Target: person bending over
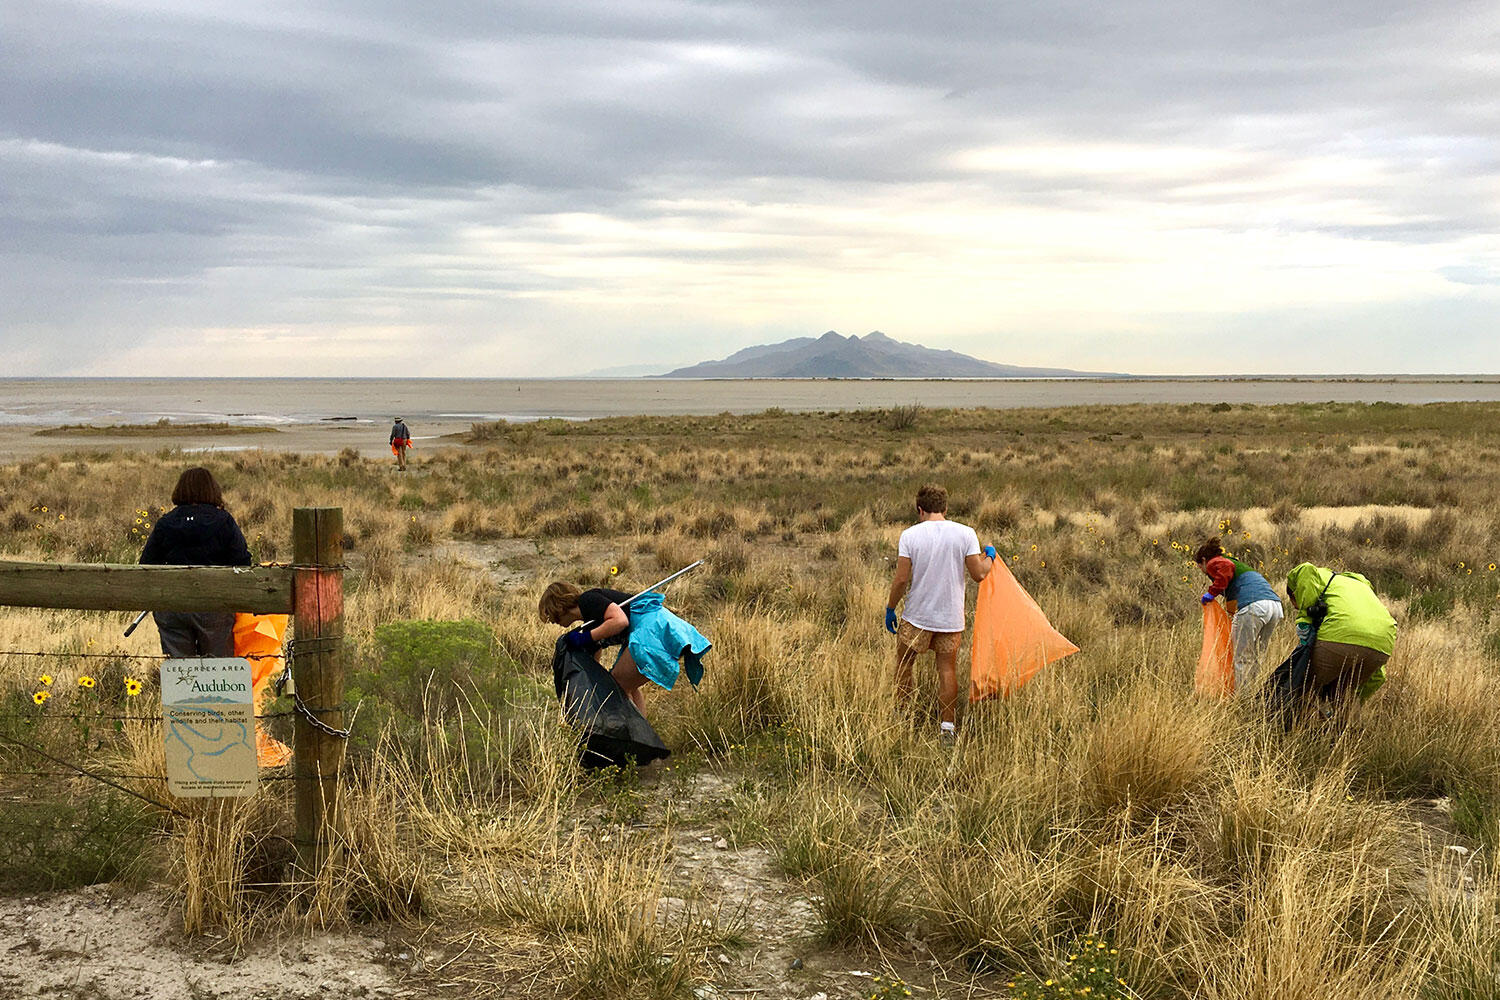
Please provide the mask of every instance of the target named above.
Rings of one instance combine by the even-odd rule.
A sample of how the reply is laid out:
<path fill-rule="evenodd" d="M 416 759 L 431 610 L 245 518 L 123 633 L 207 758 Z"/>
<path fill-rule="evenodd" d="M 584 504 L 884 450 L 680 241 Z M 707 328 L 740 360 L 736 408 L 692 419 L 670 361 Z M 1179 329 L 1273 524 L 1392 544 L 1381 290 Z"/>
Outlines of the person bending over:
<path fill-rule="evenodd" d="M 940 738 L 956 738 L 957 658 L 965 627 L 964 600 L 966 576 L 981 583 L 993 568 L 996 551 L 992 545 L 981 549 L 974 529 L 946 518 L 948 494 L 942 486 L 925 485 L 919 490 L 916 500 L 918 523 L 904 530 L 900 536 L 896 568 L 885 613 L 886 629 L 896 636 L 896 678 L 898 702 L 904 708 L 911 704 L 914 690 L 913 667 L 917 656 L 928 649 L 933 650 L 939 682 Z M 896 606 L 905 596 L 905 603 L 898 622 Z"/>
<path fill-rule="evenodd" d="M 161 516 L 153 527 L 138 561 L 144 565 L 251 566 L 252 557 L 239 526 L 224 507 L 223 493 L 209 469 L 196 466 L 183 471 L 171 496 L 174 508 Z M 230 657 L 234 655 L 233 629 L 235 616 L 234 612 L 153 612 L 162 650 L 167 657 Z"/>
<path fill-rule="evenodd" d="M 1297 614 L 1299 648 L 1313 642 L 1308 687 L 1311 694 L 1322 699 L 1337 699 L 1351 691 L 1366 699 L 1385 682 L 1384 668 L 1393 650 L 1398 626 L 1365 577 L 1353 572 L 1337 572 L 1304 562 L 1290 569 L 1286 586 Z"/>
<path fill-rule="evenodd" d="M 1276 625 L 1284 619 L 1284 612 L 1280 598 L 1263 575 L 1224 552 L 1219 537 L 1213 537 L 1201 545 L 1194 556 L 1195 563 L 1211 579 L 1211 584 L 1200 600 L 1206 604 L 1222 596 L 1225 608 L 1232 620 L 1231 639 L 1236 692 L 1245 693 L 1253 691 L 1260 674 L 1260 657 L 1269 643 Z"/>
<path fill-rule="evenodd" d="M 644 715 L 645 702 L 643 688 L 648 681 L 671 691 L 680 672 L 684 672 L 695 687 L 704 675 L 701 659 L 712 645 L 696 628 L 663 606 L 661 593 L 649 592 L 632 599 L 628 593 L 605 588 L 581 589 L 567 582 L 556 581 L 547 586 L 538 604 L 541 620 L 564 626 L 583 622 L 564 636 L 569 646 L 593 653 L 607 646 L 622 646 L 610 673 L 632 702 Z"/>

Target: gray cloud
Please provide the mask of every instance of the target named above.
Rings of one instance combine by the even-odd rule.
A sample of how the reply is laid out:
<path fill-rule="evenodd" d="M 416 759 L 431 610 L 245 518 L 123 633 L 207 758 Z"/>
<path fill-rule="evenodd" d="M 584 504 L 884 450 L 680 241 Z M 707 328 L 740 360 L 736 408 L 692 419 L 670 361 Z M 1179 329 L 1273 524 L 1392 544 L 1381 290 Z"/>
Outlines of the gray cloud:
<path fill-rule="evenodd" d="M 1039 9 L 994 4 L 605 2 L 235 4 L 73 1 L 0 10 L 0 336 L 40 370 L 76 370 L 78 356 L 127 358 L 122 344 L 192 345 L 209 330 L 243 330 L 282 346 L 276 360 L 290 365 L 311 339 L 345 342 L 347 365 L 382 370 L 413 335 L 501 375 L 521 356 L 540 373 L 630 335 L 674 361 L 727 352 L 757 338 L 896 325 L 866 312 L 920 317 L 923 295 L 955 300 L 949 275 L 994 282 L 959 314 L 932 302 L 943 323 L 905 336 L 952 347 L 1031 322 L 1089 344 L 1115 317 L 1169 343 L 1186 334 L 1185 319 L 1110 295 L 1139 278 L 1090 283 L 1158 260 L 1163 288 L 1176 294 L 1206 248 L 1236 256 L 1248 282 L 1346 257 L 1342 281 L 1365 265 L 1400 271 L 1403 282 L 1371 281 L 1371 303 L 1351 303 L 1345 288 L 1317 306 L 1336 348 L 1338 315 L 1364 319 L 1390 297 L 1421 351 L 1484 309 L 1445 309 L 1434 289 L 1489 296 L 1500 251 L 1498 14 L 1486 3 L 1325 5 L 1212 3 L 1058 3 Z M 1071 278 L 1092 317 L 1049 315 L 1042 301 L 997 319 L 994 295 Z M 1302 308 L 1310 293 L 1277 285 L 1269 310 Z M 1476 367 L 1500 367 L 1500 353 L 1464 344 Z"/>

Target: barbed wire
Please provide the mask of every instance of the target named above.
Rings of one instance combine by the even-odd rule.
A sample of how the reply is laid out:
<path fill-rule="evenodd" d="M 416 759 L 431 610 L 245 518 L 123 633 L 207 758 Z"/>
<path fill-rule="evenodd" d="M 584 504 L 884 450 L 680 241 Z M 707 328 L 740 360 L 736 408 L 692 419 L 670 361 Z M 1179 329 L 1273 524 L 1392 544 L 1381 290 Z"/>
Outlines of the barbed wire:
<path fill-rule="evenodd" d="M 100 713 L 65 713 L 39 708 L 35 713 L 0 713 L 0 720 L 43 721 L 120 721 L 163 722 L 162 715 L 124 715 Z M 298 713 L 292 709 L 254 715 L 256 720 L 292 717 Z M 348 710 L 346 705 L 339 708 L 308 710 L 327 713 L 335 711 Z"/>
<path fill-rule="evenodd" d="M 0 650 L 0 656 L 47 658 L 49 657 L 81 659 L 134 660 L 154 660 L 161 661 L 184 658 L 157 654 L 120 652 L 116 653 L 96 653 L 61 651 L 56 652 Z M 292 640 L 287 643 L 288 649 L 283 653 L 260 653 L 238 654 L 228 658 L 257 660 L 289 657 L 293 654 L 291 647 L 301 644 L 326 643 L 332 639 L 342 640 L 343 636 L 300 640 Z"/>
<path fill-rule="evenodd" d="M 295 661 L 299 652 L 317 652 L 338 647 L 345 639 L 344 635 L 311 637 L 286 641 L 282 653 L 248 654 L 233 658 L 246 659 L 284 659 L 285 665 L 278 687 L 280 692 L 287 676 L 294 676 Z M 318 715 L 346 711 L 346 706 L 316 709 L 309 707 L 292 687 L 293 710 L 257 715 L 257 719 L 299 715 L 310 725 L 325 735 L 342 740 L 350 739 L 351 728 L 339 729 L 324 722 Z M 164 661 L 175 658 L 160 654 L 98 653 L 63 651 L 56 652 L 0 650 L 0 656 L 51 657 L 86 659 Z M 15 713 L 0 713 L 0 718 L 37 720 L 43 718 L 68 719 L 78 721 L 161 721 L 155 717 L 100 714 L 74 714 L 44 715 L 40 712 L 34 716 Z"/>
<path fill-rule="evenodd" d="M 165 774 L 141 774 L 106 771 L 97 772 L 57 771 L 0 769 L 0 776 L 22 777 L 77 778 L 86 777 L 97 780 L 99 775 L 113 779 L 153 781 L 165 783 L 168 779 Z M 271 775 L 261 774 L 257 779 L 262 782 L 275 781 L 297 781 L 297 774 L 275 774 Z"/>
<path fill-rule="evenodd" d="M 251 566 L 168 564 L 68 563 L 39 563 L 26 560 L 3 560 L 12 563 L 24 563 L 32 567 L 54 568 L 83 565 L 94 566 L 109 565 L 148 566 L 161 569 L 191 570 L 212 569 L 230 569 L 237 570 L 270 568 L 315 571 L 352 571 L 352 564 L 305 564 L 271 561 L 257 563 Z"/>

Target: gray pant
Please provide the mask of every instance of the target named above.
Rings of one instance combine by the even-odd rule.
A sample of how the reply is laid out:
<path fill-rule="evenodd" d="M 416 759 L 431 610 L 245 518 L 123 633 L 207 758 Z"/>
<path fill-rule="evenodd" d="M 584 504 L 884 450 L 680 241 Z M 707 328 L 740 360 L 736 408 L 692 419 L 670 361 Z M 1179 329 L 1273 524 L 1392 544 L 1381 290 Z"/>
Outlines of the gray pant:
<path fill-rule="evenodd" d="M 1283 620 L 1284 614 L 1281 602 L 1265 599 L 1238 608 L 1232 620 L 1231 639 L 1236 691 L 1246 693 L 1254 691 L 1260 675 L 1260 658 L 1271 638 L 1276 625 Z"/>
<path fill-rule="evenodd" d="M 153 616 L 158 632 L 163 653 L 169 657 L 232 657 L 234 653 L 233 630 L 235 613 L 194 613 L 154 612 Z"/>

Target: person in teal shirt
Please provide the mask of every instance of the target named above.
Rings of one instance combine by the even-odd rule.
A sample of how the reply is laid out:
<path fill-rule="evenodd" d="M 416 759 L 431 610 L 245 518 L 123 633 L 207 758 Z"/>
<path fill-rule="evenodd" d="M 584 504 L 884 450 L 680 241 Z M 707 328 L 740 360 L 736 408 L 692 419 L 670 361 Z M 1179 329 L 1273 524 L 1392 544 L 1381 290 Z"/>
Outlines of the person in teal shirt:
<path fill-rule="evenodd" d="M 1210 578 L 1211 583 L 1201 600 L 1205 604 L 1221 597 L 1232 620 L 1231 633 L 1236 692 L 1248 693 L 1254 690 L 1259 679 L 1261 655 L 1269 643 L 1275 628 L 1285 618 L 1281 599 L 1263 575 L 1225 552 L 1218 536 L 1203 543 L 1194 555 L 1195 564 Z"/>

